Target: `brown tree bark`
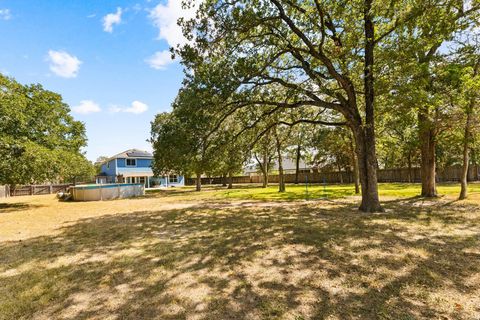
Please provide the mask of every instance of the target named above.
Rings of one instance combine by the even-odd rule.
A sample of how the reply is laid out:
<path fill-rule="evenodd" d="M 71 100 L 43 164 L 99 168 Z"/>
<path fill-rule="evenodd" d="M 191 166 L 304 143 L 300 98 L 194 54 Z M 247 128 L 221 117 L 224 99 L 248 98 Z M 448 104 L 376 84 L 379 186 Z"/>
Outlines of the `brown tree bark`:
<path fill-rule="evenodd" d="M 301 146 L 299 145 L 297 146 L 296 155 L 296 165 L 295 180 L 295 184 L 298 185 L 299 183 L 300 168 L 301 150 Z"/>
<path fill-rule="evenodd" d="M 384 211 L 380 203 L 378 194 L 377 173 L 377 162 L 375 144 L 375 137 L 371 135 L 371 131 L 358 126 L 355 130 L 359 175 L 362 192 L 362 201 L 359 210 L 365 212 L 382 212 Z"/>
<path fill-rule="evenodd" d="M 422 106 L 418 112 L 418 118 L 419 134 L 421 157 L 421 181 L 422 187 L 421 196 L 426 197 L 437 197 L 436 180 L 436 150 L 435 152 L 437 133 L 437 129 L 434 122 L 431 118 L 431 113 L 428 106 Z M 428 65 L 440 46 L 440 43 L 436 43 L 425 53 L 422 52 L 418 60 L 419 68 L 423 65 Z M 433 90 L 432 85 L 433 80 L 431 75 L 426 71 L 423 76 L 427 80 L 426 91 L 428 92 Z"/>
<path fill-rule="evenodd" d="M 233 175 L 231 171 L 229 171 L 228 176 L 229 180 L 228 178 L 228 189 L 232 189 L 233 187 Z"/>
<path fill-rule="evenodd" d="M 268 156 L 267 152 L 264 152 L 262 159 L 262 160 L 259 159 L 255 153 L 254 156 L 259 166 L 262 173 L 262 188 L 267 188 L 268 186 Z"/>
<path fill-rule="evenodd" d="M 408 182 L 411 183 L 413 182 L 412 167 L 412 158 L 411 151 L 409 151 L 408 154 L 407 158 L 408 174 Z"/>
<path fill-rule="evenodd" d="M 355 187 L 355 194 L 359 194 L 360 192 L 360 187 L 359 174 L 358 163 L 354 145 L 353 140 L 350 135 L 350 145 L 349 143 L 350 148 L 351 160 L 353 168 L 353 175 Z"/>
<path fill-rule="evenodd" d="M 472 117 L 471 112 L 467 112 L 467 117 L 465 125 L 464 139 L 463 144 L 463 162 L 461 178 L 461 189 L 459 197 L 459 201 L 460 200 L 466 199 L 468 195 L 468 181 L 469 159 L 469 142 L 471 134 L 471 119 Z"/>
<path fill-rule="evenodd" d="M 374 101 L 374 58 L 375 34 L 372 4 L 373 0 L 364 0 L 364 25 L 365 37 L 364 56 L 365 60 L 364 73 L 365 108 L 359 108 L 357 101 L 357 92 L 361 91 L 356 89 L 354 83 L 347 74 L 343 74 L 336 69 L 335 63 L 330 60 L 323 47 L 323 41 L 319 45 L 318 51 L 315 44 L 309 41 L 308 36 L 299 30 L 292 19 L 291 20 L 279 0 L 270 0 L 278 9 L 280 17 L 289 27 L 309 48 L 309 52 L 324 64 L 329 74 L 341 87 L 345 95 L 336 95 L 339 101 L 338 103 L 329 104 L 329 108 L 336 110 L 344 116 L 355 137 L 359 173 L 362 190 L 362 202 L 359 209 L 366 212 L 378 212 L 383 210 L 379 202 L 377 180 L 377 160 L 375 144 Z M 309 74 L 314 74 L 307 62 L 303 67 Z M 301 61 L 302 55 L 294 50 L 290 52 Z M 342 46 L 341 41 L 336 41 L 336 45 Z M 366 117 L 361 117 L 364 112 Z M 327 29 L 323 27 L 324 32 Z"/>
<path fill-rule="evenodd" d="M 343 184 L 344 182 L 343 180 L 342 169 L 339 163 L 337 161 L 337 165 L 339 177 L 340 184 Z"/>
<path fill-rule="evenodd" d="M 263 181 L 262 187 L 265 188 L 267 188 L 269 184 L 268 178 L 269 170 L 268 165 L 269 167 L 269 161 L 267 152 L 265 152 L 263 156 L 263 163 L 262 167 Z"/>
<path fill-rule="evenodd" d="M 428 107 L 425 107 L 420 110 L 418 115 L 419 125 L 419 138 L 421 145 L 421 183 L 422 185 L 421 196 L 426 197 L 437 197 L 436 180 L 435 176 L 436 170 L 436 154 L 435 150 L 436 144 L 436 130 L 435 125 L 430 118 Z"/>
<path fill-rule="evenodd" d="M 469 149 L 471 141 L 472 135 L 473 113 L 475 105 L 477 101 L 478 96 L 479 95 L 475 94 L 470 97 L 470 101 L 467 107 L 466 112 L 466 118 L 464 135 L 463 144 L 463 162 L 461 180 L 461 189 L 459 197 L 459 200 L 467 199 L 468 195 L 468 177 L 470 157 L 469 153 Z M 474 69 L 474 76 L 477 76 L 480 68 L 480 62 L 477 62 Z"/>
<path fill-rule="evenodd" d="M 227 178 L 225 174 L 223 175 L 222 176 L 222 186 L 225 187 L 227 186 L 227 181 L 226 183 Z"/>
<path fill-rule="evenodd" d="M 201 173 L 196 173 L 196 191 L 201 191 Z"/>
<path fill-rule="evenodd" d="M 360 180 L 362 188 L 362 201 L 359 210 L 365 212 L 384 212 L 380 203 L 378 195 L 377 172 L 377 162 L 375 140 L 374 101 L 374 75 L 373 71 L 374 61 L 375 32 L 374 27 L 372 9 L 372 0 L 365 0 L 364 15 L 365 37 L 365 55 L 364 76 L 365 98 L 365 124 L 358 120 L 352 123 L 357 149 L 358 163 Z M 356 118 L 360 119 L 358 112 Z"/>
<path fill-rule="evenodd" d="M 285 184 L 283 168 L 283 162 L 282 151 L 282 147 L 281 142 L 278 136 L 276 129 L 275 130 L 275 135 L 276 145 L 278 160 L 279 180 L 279 192 L 284 192 L 286 191 Z"/>

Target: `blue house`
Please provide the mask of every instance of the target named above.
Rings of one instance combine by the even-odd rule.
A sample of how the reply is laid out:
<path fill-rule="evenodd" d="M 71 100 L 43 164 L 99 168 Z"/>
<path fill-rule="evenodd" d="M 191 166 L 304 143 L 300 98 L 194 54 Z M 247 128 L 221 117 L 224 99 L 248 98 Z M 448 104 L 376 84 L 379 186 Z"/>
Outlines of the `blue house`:
<path fill-rule="evenodd" d="M 184 186 L 185 181 L 184 176 L 173 174 L 160 177 L 155 177 L 152 170 L 151 166 L 153 158 L 152 154 L 148 152 L 136 149 L 131 149 L 112 156 L 101 164 L 101 172 L 96 178 L 96 184 L 121 183 L 142 183 L 147 188 L 179 186 Z"/>

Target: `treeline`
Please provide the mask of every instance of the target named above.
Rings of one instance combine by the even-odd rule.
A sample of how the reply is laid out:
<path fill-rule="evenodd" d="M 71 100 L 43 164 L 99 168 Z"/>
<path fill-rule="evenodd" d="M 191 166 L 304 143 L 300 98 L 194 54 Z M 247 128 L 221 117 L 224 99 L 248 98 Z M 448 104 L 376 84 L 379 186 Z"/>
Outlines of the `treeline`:
<path fill-rule="evenodd" d="M 350 1 L 324 0 L 317 1 L 247 0 L 228 2 L 216 0 L 202 3 L 193 21 L 179 20 L 189 43 L 172 50 L 180 57 L 185 68 L 184 84 L 175 102 L 173 113 L 159 115 L 152 124 L 152 139 L 155 151 L 155 169 L 157 173 L 172 170 L 196 174 L 216 171 L 227 175 L 252 155 L 258 157 L 264 168 L 273 153 L 279 160 L 291 145 L 312 146 L 328 165 L 351 163 L 356 166 L 361 187 L 362 199 L 360 211 L 383 211 L 378 197 L 377 168 L 420 164 L 422 171 L 422 196 L 436 197 L 435 173 L 437 164 L 450 161 L 462 163 L 465 173 L 471 160 L 471 151 L 477 153 L 475 145 L 479 86 L 479 1 L 444 0 L 440 1 L 414 0 L 400 1 L 354 0 Z M 462 199 L 467 195 L 466 177 L 462 181 Z M 300 143 L 290 143 L 291 139 L 299 139 Z"/>
<path fill-rule="evenodd" d="M 87 143 L 84 123 L 74 120 L 70 113 L 69 106 L 64 102 L 59 94 L 46 90 L 41 85 L 23 85 L 10 78 L 0 75 L 0 185 L 7 184 L 14 187 L 18 185 L 51 182 L 72 182 L 76 180 L 91 179 L 94 175 L 93 165 L 87 160 L 81 150 Z"/>

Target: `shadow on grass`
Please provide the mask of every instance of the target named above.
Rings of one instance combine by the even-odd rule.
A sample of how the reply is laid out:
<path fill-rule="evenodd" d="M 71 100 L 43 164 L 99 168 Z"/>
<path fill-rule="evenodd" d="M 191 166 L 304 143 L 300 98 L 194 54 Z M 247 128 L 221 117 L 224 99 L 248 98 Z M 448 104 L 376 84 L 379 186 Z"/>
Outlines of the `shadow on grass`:
<path fill-rule="evenodd" d="M 239 205 L 215 204 L 201 205 L 187 209 L 156 212 L 145 211 L 88 219 L 61 229 L 58 235 L 41 237 L 19 242 L 0 243 L 0 319 L 38 318 L 57 319 L 117 318 L 122 319 L 327 319 L 419 319 L 442 318 L 473 319 L 480 314 L 475 276 L 480 272 L 478 219 L 436 206 L 434 211 L 425 212 L 424 208 L 398 203 L 388 204 L 389 213 L 374 215 L 359 215 L 351 204 L 334 202 L 322 207 L 313 204 L 277 203 L 255 203 Z"/>
<path fill-rule="evenodd" d="M 203 187 L 201 192 L 196 192 L 193 187 L 150 190 L 147 191 L 147 196 L 154 197 L 163 197 L 167 198 L 182 197 L 192 197 L 197 199 L 214 200 L 224 199 L 270 201 L 288 201 L 328 199 L 337 199 L 355 195 L 353 185 L 333 185 L 325 186 L 318 184 L 310 184 L 307 189 L 304 185 L 297 185 L 291 184 L 287 185 L 287 191 L 282 193 L 278 192 L 278 187 L 274 184 L 266 188 L 262 188 L 257 184 L 250 184 L 246 185 L 235 185 L 233 189 L 229 189 L 218 185 L 208 185 Z"/>
<path fill-rule="evenodd" d="M 37 205 L 26 203 L 0 203 L 0 214 L 3 213 L 19 211 L 24 210 L 41 207 L 41 205 Z"/>

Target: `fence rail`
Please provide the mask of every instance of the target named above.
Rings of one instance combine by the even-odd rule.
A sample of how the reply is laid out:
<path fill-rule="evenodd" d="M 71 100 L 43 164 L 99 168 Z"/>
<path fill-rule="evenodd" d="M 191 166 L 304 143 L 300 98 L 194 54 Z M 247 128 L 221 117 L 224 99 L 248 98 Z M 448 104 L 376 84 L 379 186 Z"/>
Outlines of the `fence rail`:
<path fill-rule="evenodd" d="M 354 177 L 353 172 L 347 171 L 341 172 L 319 172 L 301 173 L 299 176 L 300 183 L 354 183 Z M 377 171 L 377 177 L 379 182 L 399 182 L 412 183 L 421 181 L 421 173 L 420 168 L 400 168 L 396 169 L 381 169 Z M 438 182 L 455 182 L 460 180 L 462 167 L 458 166 L 453 166 L 437 170 L 436 178 Z M 262 183 L 264 178 L 260 175 L 254 175 L 250 176 L 234 176 L 232 182 L 235 184 L 247 184 Z M 479 165 L 469 166 L 468 181 L 480 181 L 480 169 Z M 205 177 L 201 179 L 202 185 L 209 185 L 222 184 L 225 178 L 221 177 L 215 177 L 211 178 Z M 284 174 L 285 183 L 295 183 L 295 174 Z M 272 183 L 278 183 L 279 179 L 279 175 L 269 175 L 268 180 Z M 195 185 L 196 181 L 195 178 L 186 178 L 185 185 Z"/>
<path fill-rule="evenodd" d="M 65 192 L 73 184 L 57 184 L 53 185 L 33 185 L 12 187 L 10 189 L 10 196 L 17 196 L 38 195 L 43 195 L 56 193 L 61 192 Z"/>
<path fill-rule="evenodd" d="M 5 198 L 10 196 L 10 190 L 8 185 L 0 185 L 0 198 Z"/>

